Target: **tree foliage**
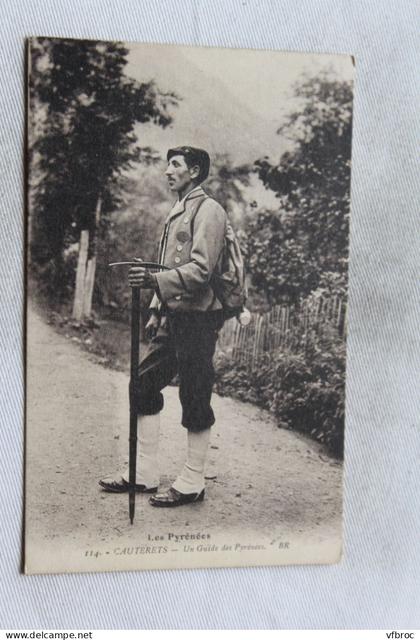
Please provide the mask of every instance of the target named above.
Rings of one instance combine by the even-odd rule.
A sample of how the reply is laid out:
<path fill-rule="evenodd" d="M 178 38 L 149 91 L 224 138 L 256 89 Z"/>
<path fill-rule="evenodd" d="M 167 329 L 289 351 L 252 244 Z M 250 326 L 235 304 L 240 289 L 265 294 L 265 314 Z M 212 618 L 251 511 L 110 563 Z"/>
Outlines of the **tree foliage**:
<path fill-rule="evenodd" d="M 31 185 L 33 189 L 31 249 L 32 259 L 39 264 L 53 263 L 58 280 L 64 249 L 77 239 L 81 229 L 95 230 L 95 210 L 100 197 L 102 204 L 102 214 L 106 216 L 118 203 L 122 173 L 152 151 L 139 147 L 133 128 L 137 122 L 153 122 L 165 128 L 172 120 L 168 109 L 177 102 L 174 94 L 162 94 L 153 82 L 139 83 L 124 76 L 128 50 L 120 43 L 39 38 L 31 41 L 30 54 L 30 115 Z"/>
<path fill-rule="evenodd" d="M 260 178 L 266 187 L 274 191 L 280 204 L 278 210 L 257 211 L 248 231 L 248 261 L 254 284 L 266 293 L 269 302 L 295 301 L 318 287 L 325 272 L 338 274 L 346 279 L 347 267 L 350 197 L 350 166 L 352 111 L 352 89 L 350 84 L 324 75 L 317 78 L 308 79 L 295 89 L 303 107 L 292 114 L 277 132 L 289 141 L 289 148 L 282 156 L 278 164 L 273 164 L 267 157 L 256 162 Z"/>
<path fill-rule="evenodd" d="M 247 204 L 243 192 L 243 187 L 249 185 L 250 181 L 250 173 L 252 168 L 247 165 L 235 165 L 228 153 L 217 154 L 212 158 L 210 174 L 205 184 L 205 190 L 221 204 L 229 214 L 230 217 L 236 228 L 243 226 L 244 216 Z"/>
<path fill-rule="evenodd" d="M 158 255 L 158 243 L 167 214 L 173 201 L 173 195 L 168 190 L 164 172 L 165 168 L 162 162 L 151 165 L 140 165 L 135 171 L 124 178 L 123 193 L 117 208 L 110 213 L 105 233 L 101 234 L 98 250 L 98 264 L 95 300 L 98 305 L 122 310 L 125 315 L 130 304 L 131 294 L 121 270 L 115 269 L 107 269 L 106 265 L 111 262 L 139 257 L 145 260 L 157 261 Z M 151 292 L 144 291 L 141 297 L 142 304 L 148 305 Z"/>

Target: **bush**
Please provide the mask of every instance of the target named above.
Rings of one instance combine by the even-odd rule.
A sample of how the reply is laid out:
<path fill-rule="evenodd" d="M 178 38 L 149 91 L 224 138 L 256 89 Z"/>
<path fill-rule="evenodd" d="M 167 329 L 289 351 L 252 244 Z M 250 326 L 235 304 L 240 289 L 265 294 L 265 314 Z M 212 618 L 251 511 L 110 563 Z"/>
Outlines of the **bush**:
<path fill-rule="evenodd" d="M 270 411 L 276 416 L 279 426 L 303 432 L 327 446 L 333 454 L 342 457 L 343 453 L 344 429 L 345 344 L 339 338 L 330 336 L 326 339 L 315 337 L 307 347 L 306 351 L 298 354 L 282 349 L 263 354 L 256 363 L 255 369 L 251 372 L 244 366 L 233 363 L 227 356 L 219 355 L 216 359 L 216 390 L 222 395 L 231 395 L 245 401 L 253 402 Z"/>
<path fill-rule="evenodd" d="M 39 264 L 32 262 L 29 267 L 29 275 L 38 296 L 44 296 L 48 301 L 51 306 L 72 301 L 76 277 L 77 259 L 77 253 L 73 252 L 68 252 L 61 260 L 51 259 L 43 264 Z"/>

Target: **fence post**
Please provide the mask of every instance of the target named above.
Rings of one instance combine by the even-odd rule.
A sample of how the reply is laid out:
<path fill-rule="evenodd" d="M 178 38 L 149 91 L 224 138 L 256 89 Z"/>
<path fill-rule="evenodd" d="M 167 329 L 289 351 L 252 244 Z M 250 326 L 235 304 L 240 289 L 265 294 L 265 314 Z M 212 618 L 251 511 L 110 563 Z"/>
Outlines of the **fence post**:
<path fill-rule="evenodd" d="M 261 353 L 267 351 L 272 352 L 281 347 L 286 347 L 296 352 L 306 353 L 310 334 L 324 335 L 326 326 L 333 328 L 338 334 L 342 338 L 346 331 L 347 313 L 347 307 L 344 300 L 340 295 L 329 298 L 307 298 L 298 306 L 275 305 L 269 312 L 262 314 L 252 314 L 252 322 L 246 326 L 242 326 L 233 319 L 227 321 L 220 335 L 220 344 L 224 349 L 230 347 L 231 360 L 245 366 L 248 371 L 253 371 Z"/>
<path fill-rule="evenodd" d="M 86 272 L 86 265 L 88 256 L 89 238 L 89 230 L 81 230 L 77 268 L 75 289 L 72 315 L 77 320 L 81 320 L 83 313 L 83 306 Z"/>

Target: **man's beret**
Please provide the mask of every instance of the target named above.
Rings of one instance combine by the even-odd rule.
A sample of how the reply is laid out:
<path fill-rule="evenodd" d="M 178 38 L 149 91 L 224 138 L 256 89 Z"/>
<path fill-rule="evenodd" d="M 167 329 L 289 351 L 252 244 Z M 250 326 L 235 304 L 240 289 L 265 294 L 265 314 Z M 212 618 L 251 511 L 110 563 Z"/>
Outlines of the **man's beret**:
<path fill-rule="evenodd" d="M 173 157 L 177 155 L 183 156 L 188 167 L 190 168 L 196 164 L 201 169 L 198 178 L 201 183 L 208 177 L 210 166 L 210 158 L 208 153 L 203 149 L 187 146 L 179 146 L 168 150 L 167 155 L 168 162 Z"/>

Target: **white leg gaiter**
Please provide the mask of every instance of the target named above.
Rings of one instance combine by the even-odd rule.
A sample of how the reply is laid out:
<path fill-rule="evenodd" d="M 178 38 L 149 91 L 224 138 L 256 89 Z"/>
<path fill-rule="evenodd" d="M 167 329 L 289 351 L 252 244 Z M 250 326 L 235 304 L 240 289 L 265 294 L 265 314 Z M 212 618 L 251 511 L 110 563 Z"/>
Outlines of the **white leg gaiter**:
<path fill-rule="evenodd" d="M 143 484 L 148 488 L 157 487 L 159 484 L 158 455 L 160 426 L 160 413 L 152 415 L 142 415 L 138 416 L 137 429 L 138 436 L 137 449 L 136 484 Z M 128 482 L 128 468 L 123 475 L 124 479 Z"/>
<path fill-rule="evenodd" d="M 187 450 L 187 458 L 181 473 L 177 478 L 173 484 L 173 488 L 184 494 L 199 493 L 204 489 L 204 472 L 206 459 L 210 437 L 210 428 L 203 431 L 197 432 L 188 431 L 187 436 L 188 445 Z"/>

